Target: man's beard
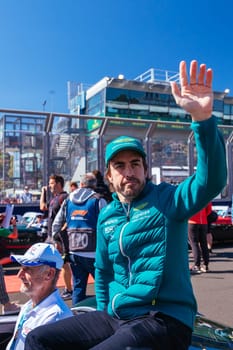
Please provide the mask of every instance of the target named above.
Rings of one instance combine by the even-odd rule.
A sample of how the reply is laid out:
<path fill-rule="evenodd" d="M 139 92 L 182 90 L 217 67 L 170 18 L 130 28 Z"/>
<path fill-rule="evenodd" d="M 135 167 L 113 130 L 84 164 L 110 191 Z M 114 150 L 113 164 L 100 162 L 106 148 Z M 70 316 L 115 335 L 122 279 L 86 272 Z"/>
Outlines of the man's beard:
<path fill-rule="evenodd" d="M 31 286 L 29 285 L 25 285 L 23 282 L 20 287 L 20 292 L 27 295 L 30 295 Z"/>
<path fill-rule="evenodd" d="M 141 183 L 137 182 L 137 186 L 130 186 L 130 185 L 125 187 L 121 193 L 126 199 L 131 200 L 137 197 L 141 192 L 145 184 L 146 183 Z"/>

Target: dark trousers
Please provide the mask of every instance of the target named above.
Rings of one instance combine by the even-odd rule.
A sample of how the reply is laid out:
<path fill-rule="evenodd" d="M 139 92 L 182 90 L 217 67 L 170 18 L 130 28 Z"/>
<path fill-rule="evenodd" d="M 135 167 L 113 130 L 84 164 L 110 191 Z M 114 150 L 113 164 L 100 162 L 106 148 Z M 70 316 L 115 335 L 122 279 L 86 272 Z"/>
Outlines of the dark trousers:
<path fill-rule="evenodd" d="M 70 264 L 72 272 L 73 287 L 72 300 L 73 307 L 74 306 L 79 302 L 86 298 L 86 292 L 89 274 L 91 274 L 94 279 L 94 276 L 95 270 L 94 265 L 95 259 L 93 258 L 84 257 L 73 254 L 70 254 Z"/>
<path fill-rule="evenodd" d="M 30 332 L 26 339 L 25 350 L 82 350 L 86 349 L 97 350 L 126 350 L 126 348 L 152 350 L 187 350 L 191 342 L 192 330 L 177 320 L 161 313 L 156 313 L 144 316 L 128 321 L 120 321 L 109 316 L 107 313 L 99 311 L 85 313 L 47 325 L 38 327 Z"/>
<path fill-rule="evenodd" d="M 193 256 L 194 260 L 194 265 L 199 267 L 201 263 L 201 255 L 202 257 L 205 265 L 208 266 L 209 262 L 209 254 L 207 242 L 208 225 L 206 224 L 192 224 L 190 223 L 188 228 L 189 242 L 191 246 Z"/>

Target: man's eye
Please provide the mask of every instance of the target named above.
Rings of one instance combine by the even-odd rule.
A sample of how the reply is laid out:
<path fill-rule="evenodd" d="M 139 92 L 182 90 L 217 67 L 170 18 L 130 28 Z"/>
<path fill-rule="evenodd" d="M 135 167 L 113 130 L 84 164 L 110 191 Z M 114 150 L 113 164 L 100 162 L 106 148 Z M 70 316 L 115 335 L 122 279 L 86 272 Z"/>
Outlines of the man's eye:
<path fill-rule="evenodd" d="M 123 168 L 123 164 L 115 164 L 115 167 L 116 169 Z"/>

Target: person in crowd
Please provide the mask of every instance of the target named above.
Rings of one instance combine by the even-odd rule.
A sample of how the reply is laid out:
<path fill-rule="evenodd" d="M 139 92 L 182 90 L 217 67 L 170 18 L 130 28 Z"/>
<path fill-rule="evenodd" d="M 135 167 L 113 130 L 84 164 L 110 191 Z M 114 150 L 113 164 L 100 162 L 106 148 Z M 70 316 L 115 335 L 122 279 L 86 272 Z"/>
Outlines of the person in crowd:
<path fill-rule="evenodd" d="M 53 245 L 46 243 L 36 243 L 27 250 L 24 255 L 11 255 L 12 261 L 19 263 L 21 267 L 17 275 L 21 282 L 20 292 L 26 294 L 30 299 L 22 307 L 15 326 L 14 333 L 7 347 L 7 350 L 20 350 L 24 349 L 25 338 L 30 331 L 36 327 L 43 324 L 47 324 L 66 318 L 70 317 L 73 315 L 70 309 L 63 300 L 60 295 L 56 286 L 59 277 L 60 271 L 63 265 L 63 260 L 60 254 Z"/>
<path fill-rule="evenodd" d="M 211 223 L 208 223 L 207 234 L 207 245 L 209 253 L 210 254 L 214 253 L 213 252 L 212 248 L 213 244 L 213 236 L 211 230 Z"/>
<path fill-rule="evenodd" d="M 18 233 L 16 223 L 16 219 L 12 218 L 11 222 L 12 226 L 12 230 L 11 228 L 6 228 L 0 227 L 0 304 L 2 304 L 2 314 L 7 315 L 18 314 L 20 311 L 20 306 L 13 302 L 11 302 L 9 296 L 7 292 L 4 276 L 4 273 L 2 265 L 9 263 L 11 261 L 9 257 L 11 253 L 7 250 L 6 245 L 5 237 L 10 237 L 8 236 L 12 234 L 16 236 Z M 3 221 L 6 214 L 2 213 L 0 215 L 0 226 Z"/>
<path fill-rule="evenodd" d="M 11 262 L 10 255 L 10 253 L 7 247 L 7 239 L 17 239 L 18 237 L 18 231 L 16 223 L 16 217 L 12 216 L 10 221 L 10 225 L 8 228 L 4 227 L 1 226 L 3 222 L 5 215 L 5 213 L 1 213 L 0 216 L 0 264 L 2 265 L 7 264 Z"/>
<path fill-rule="evenodd" d="M 21 196 L 20 195 L 20 199 L 19 202 L 22 203 L 31 203 L 32 201 L 32 193 L 29 192 L 29 188 L 30 187 L 26 186 L 25 185 L 24 190 Z"/>
<path fill-rule="evenodd" d="M 34 218 L 28 223 L 27 228 L 31 228 L 32 227 L 36 228 L 37 232 L 37 235 L 41 237 L 45 240 L 47 238 L 48 230 L 48 223 L 47 218 L 45 213 L 45 215 L 41 213 L 42 214 L 38 213 L 40 214 L 37 214 L 35 218 Z"/>
<path fill-rule="evenodd" d="M 208 223 L 207 232 L 207 243 L 209 254 L 211 254 L 213 253 L 212 249 L 213 243 L 213 236 L 211 230 L 212 232 L 212 223 L 216 222 L 218 218 L 218 215 L 216 211 L 212 210 L 210 214 L 207 217 L 207 225 Z"/>
<path fill-rule="evenodd" d="M 48 210 L 48 231 L 47 229 L 48 235 L 47 242 L 54 243 L 57 249 L 58 249 L 62 256 L 65 256 L 67 252 L 66 251 L 67 247 L 64 245 L 65 239 L 62 242 L 58 235 L 56 241 L 53 240 L 52 235 L 52 225 L 56 215 L 58 212 L 65 198 L 67 198 L 68 194 L 64 189 L 64 179 L 62 176 L 54 174 L 49 177 L 49 183 L 48 187 L 46 186 L 42 187 L 40 202 L 40 210 L 44 211 Z M 64 260 L 64 264 L 62 270 L 62 275 L 64 282 L 65 286 L 64 291 L 61 293 L 65 300 L 71 299 L 72 295 L 72 286 L 70 276 L 70 267 L 68 262 Z"/>
<path fill-rule="evenodd" d="M 9 237 L 10 234 L 17 235 L 18 233 L 17 227 L 16 224 L 16 220 L 14 217 L 11 222 L 12 226 L 13 229 L 9 228 L 0 227 L 0 304 L 2 304 L 2 314 L 7 315 L 9 315 L 18 314 L 20 310 L 20 306 L 15 303 L 10 301 L 10 298 L 7 292 L 3 269 L 2 265 L 9 263 L 11 261 L 9 257 L 10 253 L 8 251 L 6 247 L 6 244 L 5 237 Z M 3 222 L 5 215 L 6 214 L 2 213 L 0 215 L 0 226 L 2 222 Z"/>
<path fill-rule="evenodd" d="M 96 186 L 95 191 L 101 195 L 107 202 L 108 203 L 112 201 L 112 193 L 111 193 L 109 188 L 107 184 L 105 183 L 104 178 L 104 177 L 100 171 L 101 170 L 96 169 L 91 172 L 95 175 L 97 181 L 97 185 Z"/>
<path fill-rule="evenodd" d="M 49 183 L 48 187 L 43 185 L 42 189 L 40 201 L 40 210 L 44 211 L 48 210 L 48 241 L 52 242 L 52 224 L 55 217 L 60 208 L 62 203 L 65 198 L 67 198 L 68 194 L 64 189 L 64 179 L 62 176 L 58 175 L 54 174 L 56 175 L 51 175 L 49 178 Z M 50 199 L 49 196 L 48 191 L 50 194 Z"/>
<path fill-rule="evenodd" d="M 72 299 L 73 288 L 72 285 L 72 273 L 70 265 L 69 257 L 68 238 L 66 230 L 66 224 L 65 224 L 62 229 L 62 234 L 60 239 L 56 241 L 56 245 L 58 250 L 63 254 L 64 259 L 63 278 L 65 283 L 65 287 L 62 293 L 62 297 L 64 300 L 68 300 Z M 69 185 L 69 192 L 73 192 L 74 191 L 78 188 L 78 186 L 77 182 L 73 181 L 71 181 Z"/>
<path fill-rule="evenodd" d="M 73 288 L 72 302 L 74 306 L 80 301 L 86 298 L 86 291 L 89 275 L 90 273 L 94 279 L 94 267 L 96 244 L 96 226 L 100 210 L 107 204 L 105 200 L 98 195 L 95 191 L 96 183 L 96 177 L 91 173 L 87 173 L 81 177 L 80 188 L 72 192 L 62 206 L 55 219 L 52 226 L 53 236 L 56 240 L 56 236 L 60 234 L 62 228 L 65 223 L 69 241 L 69 250 L 70 264 L 72 272 Z"/>
<path fill-rule="evenodd" d="M 198 70 L 197 60 L 190 63 L 190 81 L 187 74 L 186 61 L 181 61 L 180 66 L 180 88 L 175 82 L 171 83 L 172 93 L 177 104 L 190 114 L 192 119 L 191 128 L 194 133 L 198 159 L 196 172 L 178 185 L 173 185 L 163 182 L 156 186 L 149 178 L 146 154 L 140 141 L 131 136 L 121 136 L 113 140 L 107 145 L 105 154 L 106 176 L 114 190 L 113 201 L 101 210 L 98 221 L 95 269 L 95 287 L 97 303 L 97 311 L 75 316 L 69 320 L 63 320 L 47 327 L 40 327 L 30 333 L 27 338 L 25 350 L 33 349 L 48 350 L 74 349 L 116 350 L 130 348 L 146 348 L 160 350 L 187 350 L 190 345 L 197 307 L 190 276 L 187 244 L 188 219 L 211 201 L 222 189 L 226 185 L 227 172 L 224 140 L 217 126 L 217 122 L 212 113 L 213 96 L 212 87 L 212 70 L 201 64 Z M 216 158 L 219 163 L 216 168 Z"/>
<path fill-rule="evenodd" d="M 43 220 L 44 215 L 42 213 L 38 213 L 35 217 L 32 217 L 32 218 L 28 224 L 27 223 L 27 228 L 33 227 L 40 228 L 41 226 L 41 224 Z"/>
<path fill-rule="evenodd" d="M 7 293 L 5 281 L 4 277 L 4 273 L 2 265 L 0 263 L 0 304 L 2 304 L 2 314 L 5 315 L 14 315 L 19 313 L 20 311 L 20 306 L 15 303 L 16 302 L 11 302 L 10 299 L 9 294 Z M 1 245 L 1 241 L 0 243 Z"/>
<path fill-rule="evenodd" d="M 67 231 L 67 227 L 66 222 L 61 229 L 60 233 L 58 234 L 54 240 L 55 244 L 55 246 L 63 257 L 64 264 L 62 270 L 62 275 L 64 282 L 65 287 L 61 294 L 61 295 L 64 300 L 68 300 L 72 299 L 73 290 L 72 279 L 72 273 L 70 265 L 69 252 L 69 245 Z"/>
<path fill-rule="evenodd" d="M 209 204 L 196 213 L 189 219 L 188 224 L 188 235 L 190 246 L 191 246 L 194 263 L 190 270 L 193 273 L 209 272 L 209 253 L 207 243 L 208 224 L 207 217 L 212 212 L 212 207 L 211 203 L 207 203 Z M 201 267 L 201 258 L 203 258 L 204 265 Z"/>
<path fill-rule="evenodd" d="M 69 185 L 69 191 L 72 192 L 77 189 L 78 189 L 78 185 L 77 182 L 73 181 L 71 181 Z"/>

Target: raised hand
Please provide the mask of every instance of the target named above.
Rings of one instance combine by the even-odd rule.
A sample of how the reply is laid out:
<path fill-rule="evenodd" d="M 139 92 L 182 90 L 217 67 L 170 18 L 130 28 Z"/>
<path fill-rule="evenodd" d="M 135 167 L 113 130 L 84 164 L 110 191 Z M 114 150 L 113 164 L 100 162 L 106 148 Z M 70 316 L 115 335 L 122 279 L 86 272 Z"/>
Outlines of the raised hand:
<path fill-rule="evenodd" d="M 180 65 L 180 89 L 175 82 L 171 82 L 172 93 L 175 99 L 176 103 L 191 115 L 193 121 L 200 121 L 205 120 L 211 117 L 212 111 L 213 102 L 212 79 L 213 74 L 211 69 L 206 69 L 206 64 L 201 64 L 198 73 L 198 66 L 197 61 L 193 60 L 190 65 L 190 81 L 188 81 L 188 78 L 186 66 L 186 62 L 181 60 Z"/>

